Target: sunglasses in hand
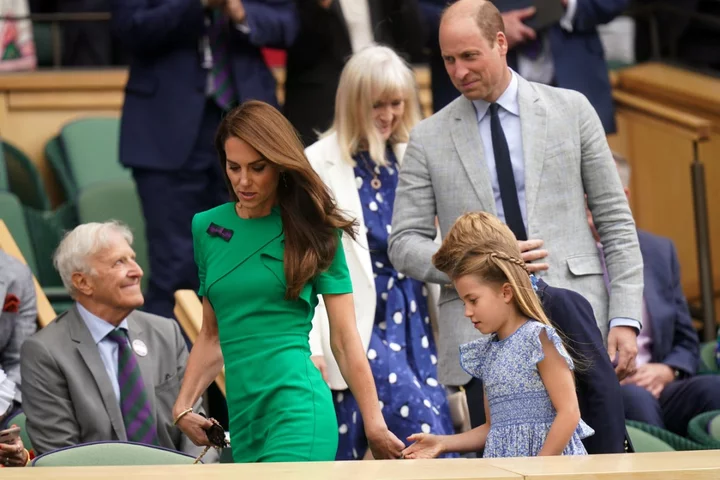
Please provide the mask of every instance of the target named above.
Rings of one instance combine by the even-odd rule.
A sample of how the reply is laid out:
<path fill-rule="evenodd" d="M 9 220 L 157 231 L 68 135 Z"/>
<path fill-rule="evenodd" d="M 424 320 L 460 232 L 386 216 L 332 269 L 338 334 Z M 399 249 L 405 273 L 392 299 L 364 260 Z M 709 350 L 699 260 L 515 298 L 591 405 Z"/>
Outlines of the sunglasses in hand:
<path fill-rule="evenodd" d="M 214 418 L 210 418 L 212 425 L 205 430 L 207 437 L 211 445 L 206 446 L 202 453 L 197 457 L 194 463 L 197 464 L 212 446 L 218 449 L 229 447 L 229 443 L 226 438 L 225 432 L 222 426 Z M 198 414 L 206 418 L 208 417 L 201 413 Z"/>

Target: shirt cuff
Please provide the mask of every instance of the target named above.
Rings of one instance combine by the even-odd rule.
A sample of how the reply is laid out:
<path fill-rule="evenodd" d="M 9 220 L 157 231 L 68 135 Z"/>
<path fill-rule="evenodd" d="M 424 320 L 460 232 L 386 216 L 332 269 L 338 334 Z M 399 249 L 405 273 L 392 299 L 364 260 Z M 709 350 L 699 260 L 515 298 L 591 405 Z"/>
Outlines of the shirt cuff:
<path fill-rule="evenodd" d="M 250 28 L 247 22 L 246 18 L 242 23 L 236 23 L 235 25 L 236 29 L 242 33 L 246 34 L 250 34 Z"/>
<path fill-rule="evenodd" d="M 639 334 L 641 329 L 641 324 L 639 321 L 629 318 L 619 317 L 611 320 L 609 324 L 610 328 L 621 326 L 631 327 L 635 329 L 637 334 Z"/>
<path fill-rule="evenodd" d="M 568 0 L 565 15 L 561 18 L 560 22 L 560 26 L 565 30 L 569 32 L 573 32 L 573 24 L 577 9 L 577 0 Z"/>

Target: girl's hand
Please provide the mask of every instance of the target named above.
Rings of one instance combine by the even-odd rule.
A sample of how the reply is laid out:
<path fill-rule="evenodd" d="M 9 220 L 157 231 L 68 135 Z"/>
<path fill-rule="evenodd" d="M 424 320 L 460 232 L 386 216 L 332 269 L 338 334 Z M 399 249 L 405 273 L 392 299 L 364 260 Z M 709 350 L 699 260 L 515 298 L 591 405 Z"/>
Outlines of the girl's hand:
<path fill-rule="evenodd" d="M 408 459 L 429 459 L 438 457 L 439 455 L 443 453 L 443 446 L 442 437 L 437 435 L 421 433 L 417 433 L 408 437 L 407 440 L 414 443 L 402 451 L 403 458 Z"/>

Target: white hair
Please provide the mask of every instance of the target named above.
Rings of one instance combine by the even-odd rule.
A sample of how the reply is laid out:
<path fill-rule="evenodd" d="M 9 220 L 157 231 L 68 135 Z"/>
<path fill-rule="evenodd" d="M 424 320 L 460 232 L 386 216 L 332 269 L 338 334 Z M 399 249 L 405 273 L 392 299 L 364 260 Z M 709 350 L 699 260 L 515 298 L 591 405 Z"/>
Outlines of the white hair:
<path fill-rule="evenodd" d="M 421 116 L 415 76 L 409 65 L 392 49 L 385 46 L 371 45 L 356 53 L 348 60 L 341 74 L 336 96 L 334 120 L 331 128 L 320 137 L 337 132 L 341 154 L 344 160 L 354 166 L 353 156 L 366 147 L 373 162 L 380 165 L 386 165 L 386 143 L 377 131 L 372 117 L 373 103 L 396 95 L 404 101 L 404 116 L 400 119 L 398 128 L 388 140 L 391 145 L 408 141 L 410 131 L 420 120 Z"/>
<path fill-rule="evenodd" d="M 90 259 L 98 253 L 110 246 L 110 238 L 112 234 L 120 234 L 131 246 L 133 242 L 133 235 L 129 228 L 123 224 L 114 220 L 101 223 L 94 222 L 79 225 L 72 230 L 65 234 L 54 254 L 53 263 L 60 276 L 65 287 L 72 295 L 76 293 L 72 281 L 72 275 L 77 272 L 89 274 L 94 273 L 90 264 Z"/>
<path fill-rule="evenodd" d="M 617 170 L 621 180 L 622 186 L 625 188 L 629 188 L 630 184 L 630 167 L 629 163 L 625 157 L 616 152 L 612 152 L 613 157 L 616 164 Z"/>

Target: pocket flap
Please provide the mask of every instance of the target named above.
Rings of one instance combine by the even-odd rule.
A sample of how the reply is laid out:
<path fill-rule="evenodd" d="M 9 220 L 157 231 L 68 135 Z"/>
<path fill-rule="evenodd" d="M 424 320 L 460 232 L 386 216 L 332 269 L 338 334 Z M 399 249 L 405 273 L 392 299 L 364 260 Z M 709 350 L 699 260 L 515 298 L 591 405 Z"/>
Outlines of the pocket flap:
<path fill-rule="evenodd" d="M 566 259 L 568 267 L 571 273 L 575 275 L 580 275 L 603 274 L 602 264 L 598 253 L 596 254 L 583 254 L 571 256 Z"/>

